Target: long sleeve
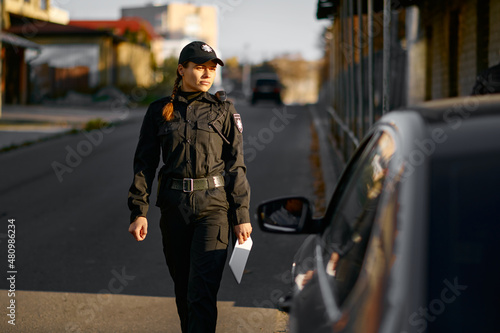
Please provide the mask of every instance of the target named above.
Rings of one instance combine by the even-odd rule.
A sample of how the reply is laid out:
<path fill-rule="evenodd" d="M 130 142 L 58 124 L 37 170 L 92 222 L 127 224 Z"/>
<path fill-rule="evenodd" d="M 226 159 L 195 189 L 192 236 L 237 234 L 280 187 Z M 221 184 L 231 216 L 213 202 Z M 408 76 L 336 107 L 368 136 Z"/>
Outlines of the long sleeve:
<path fill-rule="evenodd" d="M 135 153 L 133 165 L 134 175 L 133 181 L 130 187 L 128 197 L 128 206 L 131 212 L 130 220 L 131 224 L 137 217 L 142 216 L 146 217 L 149 207 L 149 199 L 153 183 L 160 158 L 160 142 L 158 138 L 158 126 L 153 114 L 155 108 L 151 105 L 145 115 L 140 132 L 138 144 Z"/>
<path fill-rule="evenodd" d="M 245 223 L 250 223 L 249 209 L 250 197 L 250 187 L 246 175 L 246 167 L 244 163 L 242 127 L 241 120 L 237 121 L 241 117 L 237 113 L 232 103 L 224 102 L 229 106 L 224 127 L 226 136 L 230 144 L 225 146 L 223 157 L 226 165 L 225 169 L 226 191 L 229 204 L 229 215 L 234 225 Z"/>

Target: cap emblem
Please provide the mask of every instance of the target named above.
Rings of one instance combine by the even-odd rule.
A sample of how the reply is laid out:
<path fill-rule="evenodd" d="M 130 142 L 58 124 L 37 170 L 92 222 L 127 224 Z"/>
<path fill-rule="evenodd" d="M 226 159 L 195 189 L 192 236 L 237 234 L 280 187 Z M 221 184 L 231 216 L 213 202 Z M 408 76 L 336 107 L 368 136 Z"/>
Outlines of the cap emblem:
<path fill-rule="evenodd" d="M 209 45 L 205 44 L 201 46 L 201 49 L 206 52 L 213 52 L 212 48 Z"/>

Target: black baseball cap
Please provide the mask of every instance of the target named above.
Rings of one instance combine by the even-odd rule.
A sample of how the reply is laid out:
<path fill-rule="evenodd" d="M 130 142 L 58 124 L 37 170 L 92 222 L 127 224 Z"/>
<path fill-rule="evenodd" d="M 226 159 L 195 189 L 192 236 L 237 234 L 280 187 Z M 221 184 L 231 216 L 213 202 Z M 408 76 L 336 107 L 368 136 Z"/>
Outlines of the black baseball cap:
<path fill-rule="evenodd" d="M 199 41 L 195 41 L 186 45 L 182 50 L 179 57 L 178 63 L 181 64 L 187 61 L 193 62 L 197 64 L 202 64 L 212 60 L 218 64 L 224 67 L 224 64 L 222 60 L 218 58 L 214 50 L 207 44 L 203 42 Z"/>

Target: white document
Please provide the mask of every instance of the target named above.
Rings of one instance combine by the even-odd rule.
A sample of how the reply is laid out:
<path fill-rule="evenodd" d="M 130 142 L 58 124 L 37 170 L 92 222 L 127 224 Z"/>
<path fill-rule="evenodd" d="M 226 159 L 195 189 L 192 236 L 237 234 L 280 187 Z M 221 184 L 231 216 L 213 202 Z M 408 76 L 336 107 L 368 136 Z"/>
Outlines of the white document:
<path fill-rule="evenodd" d="M 253 243 L 252 239 L 249 237 L 243 244 L 239 244 L 237 240 L 229 262 L 229 265 L 238 284 L 240 284 L 244 270 L 250 251 L 252 247 Z"/>

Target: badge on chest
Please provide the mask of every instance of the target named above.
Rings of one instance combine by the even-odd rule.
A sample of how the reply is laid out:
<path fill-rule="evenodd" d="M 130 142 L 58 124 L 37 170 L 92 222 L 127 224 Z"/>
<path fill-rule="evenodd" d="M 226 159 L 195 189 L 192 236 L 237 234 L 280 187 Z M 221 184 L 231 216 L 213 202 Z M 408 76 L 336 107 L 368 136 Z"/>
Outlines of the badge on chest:
<path fill-rule="evenodd" d="M 233 115 L 235 122 L 236 125 L 240 133 L 244 132 L 243 131 L 243 125 L 241 119 L 240 114 L 233 114 Z"/>

